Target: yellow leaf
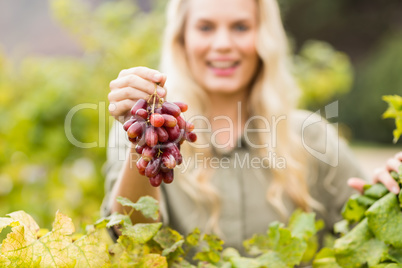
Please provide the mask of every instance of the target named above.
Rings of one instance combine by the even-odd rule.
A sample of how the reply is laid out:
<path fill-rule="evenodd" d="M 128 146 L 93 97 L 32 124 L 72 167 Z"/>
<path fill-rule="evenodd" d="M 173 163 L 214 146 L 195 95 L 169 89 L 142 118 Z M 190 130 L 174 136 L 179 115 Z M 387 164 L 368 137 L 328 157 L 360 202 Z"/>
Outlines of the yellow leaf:
<path fill-rule="evenodd" d="M 74 225 L 71 219 L 67 216 L 57 211 L 56 214 L 56 218 L 53 224 L 53 227 L 52 232 L 55 233 L 62 235 L 71 235 L 74 233 L 75 229 Z"/>
<path fill-rule="evenodd" d="M 12 232 L 8 234 L 6 239 L 3 240 L 1 249 L 1 253 L 10 260 L 10 266 L 15 267 L 74 267 L 75 264 L 75 260 L 69 256 L 69 252 L 65 249 L 72 244 L 71 234 L 74 232 L 74 226 L 71 219 L 61 213 L 57 212 L 52 231 L 43 236 L 39 239 L 37 239 L 37 224 L 29 215 L 24 212 L 10 213 L 10 217 L 18 219 L 21 224 L 23 224 L 12 228 Z"/>
<path fill-rule="evenodd" d="M 10 262 L 10 266 L 15 267 L 28 267 L 32 265 L 38 257 L 34 255 L 33 245 L 36 241 L 35 237 L 33 237 L 31 231 L 26 231 L 26 227 L 24 225 L 20 225 L 12 228 L 12 232 L 7 235 L 6 239 L 4 239 L 2 243 L 1 252 Z"/>
<path fill-rule="evenodd" d="M 27 228 L 26 231 L 28 231 L 28 229 L 35 238 L 36 236 L 36 234 L 39 230 L 40 229 L 37 223 L 36 222 L 30 215 L 23 211 L 16 211 L 6 215 L 8 216 L 16 221 L 19 221 L 20 224 L 25 226 Z"/>
<path fill-rule="evenodd" d="M 0 255 L 0 267 L 10 267 L 11 262 L 4 256 Z"/>
<path fill-rule="evenodd" d="M 83 236 L 72 244 L 68 249 L 70 258 L 76 259 L 75 268 L 84 267 L 108 267 L 110 264 L 107 246 L 104 242 L 101 241 L 100 232 L 101 231 L 97 230 L 84 236 Z"/>
<path fill-rule="evenodd" d="M 13 219 L 9 218 L 1 217 L 0 220 L 0 234 L 3 229 L 4 228 L 8 226 L 10 226 L 14 223 L 16 222 Z M 16 225 L 18 225 L 17 223 Z"/>

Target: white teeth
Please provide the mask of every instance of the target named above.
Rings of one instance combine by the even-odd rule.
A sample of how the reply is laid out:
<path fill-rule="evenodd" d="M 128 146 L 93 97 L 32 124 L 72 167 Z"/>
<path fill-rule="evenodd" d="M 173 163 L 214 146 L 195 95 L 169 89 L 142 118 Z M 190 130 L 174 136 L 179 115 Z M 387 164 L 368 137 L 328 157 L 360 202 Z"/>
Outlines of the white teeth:
<path fill-rule="evenodd" d="M 229 61 L 212 61 L 214 62 L 210 62 L 210 65 L 215 68 L 221 68 L 221 69 L 233 67 L 236 63 L 237 62 Z"/>

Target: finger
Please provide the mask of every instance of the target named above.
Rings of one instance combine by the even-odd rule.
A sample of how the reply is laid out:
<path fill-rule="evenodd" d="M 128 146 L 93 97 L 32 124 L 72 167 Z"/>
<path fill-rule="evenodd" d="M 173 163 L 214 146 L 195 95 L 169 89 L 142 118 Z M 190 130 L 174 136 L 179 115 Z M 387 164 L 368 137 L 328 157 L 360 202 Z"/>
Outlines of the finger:
<path fill-rule="evenodd" d="M 402 161 L 402 152 L 398 152 L 395 156 L 396 159 L 400 161 Z"/>
<path fill-rule="evenodd" d="M 121 116 L 126 117 L 129 112 L 134 104 L 135 104 L 135 101 L 127 99 L 122 101 L 111 103 L 110 102 L 108 109 L 110 114 L 116 118 L 121 117 Z"/>
<path fill-rule="evenodd" d="M 160 83 L 160 86 L 163 87 L 164 87 L 167 79 L 167 76 L 165 75 L 164 74 Z"/>
<path fill-rule="evenodd" d="M 156 83 L 161 83 L 162 80 L 164 75 L 158 71 L 156 70 L 141 66 L 137 67 L 135 67 L 123 70 L 119 73 L 119 78 L 122 77 L 127 76 L 132 74 L 137 75 L 143 78 L 153 82 Z"/>
<path fill-rule="evenodd" d="M 364 191 L 363 187 L 368 183 L 364 180 L 359 178 L 352 177 L 347 181 L 348 185 L 358 191 L 359 191 L 362 195 Z"/>
<path fill-rule="evenodd" d="M 118 78 L 110 82 L 110 89 L 113 90 L 126 87 L 131 87 L 145 92 L 149 94 L 152 94 L 155 90 L 155 88 L 156 84 L 145 79 L 137 75 L 131 74 L 120 78 Z"/>
<path fill-rule="evenodd" d="M 398 194 L 400 190 L 399 187 L 398 183 L 393 179 L 389 173 L 389 171 L 384 168 L 385 169 L 377 169 L 375 173 L 374 181 L 376 182 L 380 182 L 384 184 L 388 190 L 396 194 Z"/>
<path fill-rule="evenodd" d="M 386 163 L 386 167 L 388 170 L 389 171 L 394 171 L 398 172 L 399 167 L 401 164 L 401 162 L 395 158 L 392 158 L 388 159 Z"/>
<path fill-rule="evenodd" d="M 113 103 L 125 100 L 125 99 L 129 99 L 135 101 L 136 101 L 141 98 L 146 99 L 150 96 L 146 93 L 142 91 L 134 89 L 130 87 L 124 87 L 126 88 L 117 89 L 110 92 L 109 91 L 108 98 L 110 103 Z"/>
<path fill-rule="evenodd" d="M 142 77 L 135 75 L 131 74 L 120 78 L 118 78 L 110 82 L 110 88 L 112 91 L 120 88 L 129 87 L 145 92 L 150 95 L 154 93 L 157 88 L 157 92 L 160 97 L 164 97 L 166 95 L 166 91 L 163 87 L 158 86 L 154 83 L 142 78 Z"/>

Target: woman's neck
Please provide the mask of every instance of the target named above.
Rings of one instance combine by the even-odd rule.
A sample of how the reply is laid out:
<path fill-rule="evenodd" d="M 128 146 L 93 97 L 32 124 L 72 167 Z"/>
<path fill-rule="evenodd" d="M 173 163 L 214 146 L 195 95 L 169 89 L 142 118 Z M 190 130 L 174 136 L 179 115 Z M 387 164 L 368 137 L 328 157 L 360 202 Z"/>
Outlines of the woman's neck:
<path fill-rule="evenodd" d="M 208 117 L 212 130 L 212 142 L 214 146 L 223 150 L 229 150 L 233 148 L 237 145 L 237 140 L 241 137 L 247 117 L 247 111 L 248 95 L 246 90 L 235 94 L 218 94 L 210 93 L 208 94 L 210 103 L 211 110 Z"/>

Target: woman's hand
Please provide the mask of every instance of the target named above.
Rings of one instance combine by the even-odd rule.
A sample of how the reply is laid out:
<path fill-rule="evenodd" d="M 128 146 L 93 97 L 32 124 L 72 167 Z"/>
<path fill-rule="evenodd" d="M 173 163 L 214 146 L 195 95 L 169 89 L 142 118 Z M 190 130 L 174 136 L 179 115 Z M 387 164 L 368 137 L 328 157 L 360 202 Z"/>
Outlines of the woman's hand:
<path fill-rule="evenodd" d="M 121 71 L 116 79 L 112 81 L 109 86 L 111 91 L 108 95 L 109 103 L 109 112 L 115 119 L 123 123 L 131 117 L 130 110 L 137 100 L 141 98 L 146 99 L 155 92 L 156 83 L 160 83 L 157 87 L 157 92 L 160 97 L 165 97 L 166 91 L 163 87 L 166 81 L 166 76 L 158 71 L 144 67 L 133 67 L 135 68 L 126 69 Z"/>
<path fill-rule="evenodd" d="M 374 174 L 373 183 L 380 182 L 385 185 L 388 190 L 393 193 L 398 194 L 400 190 L 398 183 L 390 176 L 390 171 L 394 171 L 398 172 L 398 169 L 401 164 L 402 160 L 402 152 L 398 152 L 394 157 L 387 160 L 385 167 L 379 168 L 375 170 Z M 363 187 L 367 182 L 359 178 L 350 178 L 348 181 L 348 185 L 357 190 L 361 193 L 363 193 Z"/>

